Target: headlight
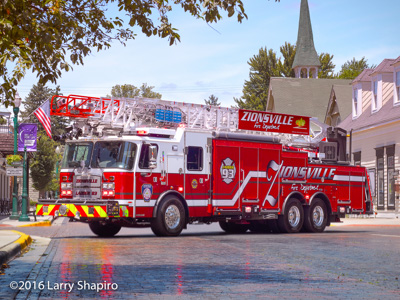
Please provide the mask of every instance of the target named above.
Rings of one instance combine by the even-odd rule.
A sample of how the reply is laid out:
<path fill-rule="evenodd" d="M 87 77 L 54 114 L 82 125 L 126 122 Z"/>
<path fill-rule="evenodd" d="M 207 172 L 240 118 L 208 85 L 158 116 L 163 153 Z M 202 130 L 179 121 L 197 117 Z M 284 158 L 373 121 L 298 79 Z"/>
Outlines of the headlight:
<path fill-rule="evenodd" d="M 103 183 L 103 189 L 114 189 L 115 185 L 114 183 Z"/>
<path fill-rule="evenodd" d="M 63 182 L 65 183 L 61 183 L 61 189 L 72 189 L 72 183 L 67 183 Z"/>

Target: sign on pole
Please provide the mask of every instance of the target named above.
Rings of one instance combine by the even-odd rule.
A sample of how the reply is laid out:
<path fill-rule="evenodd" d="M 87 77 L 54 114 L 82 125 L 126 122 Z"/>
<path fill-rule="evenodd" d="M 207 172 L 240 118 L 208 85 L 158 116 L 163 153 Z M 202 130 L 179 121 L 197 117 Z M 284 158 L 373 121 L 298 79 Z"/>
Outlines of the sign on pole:
<path fill-rule="evenodd" d="M 21 167 L 16 167 L 18 168 L 12 167 L 7 167 L 6 170 L 6 175 L 11 177 L 15 176 L 22 177 L 23 175 L 23 168 Z"/>
<path fill-rule="evenodd" d="M 238 128 L 244 130 L 283 133 L 294 134 L 309 135 L 310 129 L 310 117 L 294 115 L 290 115 L 277 113 L 263 112 L 257 111 L 243 110 L 239 110 L 239 121 Z"/>
<path fill-rule="evenodd" d="M 19 134 L 18 143 L 18 151 L 24 151 L 24 149 L 25 145 L 28 152 L 32 152 L 37 151 L 37 124 L 21 123 L 23 124 L 19 124 L 18 129 Z"/>

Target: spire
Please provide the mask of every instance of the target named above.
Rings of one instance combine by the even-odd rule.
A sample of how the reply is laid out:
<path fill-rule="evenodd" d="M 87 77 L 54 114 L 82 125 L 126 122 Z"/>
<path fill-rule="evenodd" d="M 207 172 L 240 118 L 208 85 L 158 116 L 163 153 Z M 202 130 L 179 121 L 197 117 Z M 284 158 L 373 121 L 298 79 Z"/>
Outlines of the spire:
<path fill-rule="evenodd" d="M 311 66 L 318 74 L 318 68 L 320 65 L 319 57 L 315 49 L 313 38 L 313 35 L 309 10 L 308 1 L 306 0 L 301 0 L 299 24 L 298 34 L 296 46 L 296 52 L 292 68 L 295 69 L 296 77 L 300 77 L 300 73 L 301 69 L 306 68 L 307 70 L 307 78 Z M 313 77 L 316 78 L 315 74 Z"/>

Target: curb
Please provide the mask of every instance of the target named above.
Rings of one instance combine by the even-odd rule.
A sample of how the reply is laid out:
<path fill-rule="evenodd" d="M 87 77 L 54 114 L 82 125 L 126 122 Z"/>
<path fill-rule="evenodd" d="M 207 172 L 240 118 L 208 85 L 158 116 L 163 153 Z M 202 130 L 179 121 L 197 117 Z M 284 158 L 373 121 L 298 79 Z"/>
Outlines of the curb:
<path fill-rule="evenodd" d="M 18 231 L 12 230 L 12 231 L 21 236 L 17 239 L 17 240 L 0 249 L 0 265 L 2 265 L 6 263 L 18 255 L 26 248 L 32 243 L 32 239 L 30 236 Z"/>
<path fill-rule="evenodd" d="M 47 220 L 45 221 L 41 221 L 30 224 L 26 224 L 17 226 L 18 227 L 28 227 L 45 226 L 51 226 L 53 222 L 54 221 Z"/>

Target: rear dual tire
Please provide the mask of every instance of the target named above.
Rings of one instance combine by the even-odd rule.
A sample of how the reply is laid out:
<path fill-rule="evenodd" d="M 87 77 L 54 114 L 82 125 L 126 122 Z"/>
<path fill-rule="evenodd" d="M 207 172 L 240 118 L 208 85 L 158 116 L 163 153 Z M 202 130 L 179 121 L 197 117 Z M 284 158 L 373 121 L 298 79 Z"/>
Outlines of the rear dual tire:
<path fill-rule="evenodd" d="M 326 205 L 323 200 L 317 198 L 312 201 L 311 205 L 305 208 L 305 214 L 304 227 L 305 231 L 310 232 L 323 232 L 326 227 L 327 223 L 327 215 L 328 217 Z"/>

